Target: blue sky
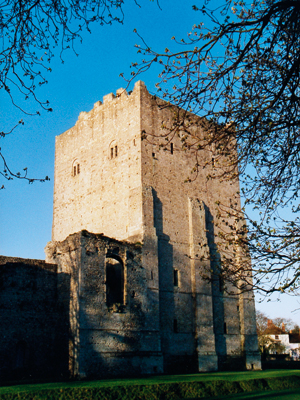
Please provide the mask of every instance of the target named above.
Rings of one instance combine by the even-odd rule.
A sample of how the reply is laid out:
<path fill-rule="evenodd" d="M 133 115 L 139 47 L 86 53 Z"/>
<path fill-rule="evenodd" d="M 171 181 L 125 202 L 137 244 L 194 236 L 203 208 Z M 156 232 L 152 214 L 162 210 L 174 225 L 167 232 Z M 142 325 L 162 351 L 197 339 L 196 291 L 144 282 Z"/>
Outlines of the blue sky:
<path fill-rule="evenodd" d="M 23 117 L 25 124 L 9 136 L 0 140 L 0 145 L 11 169 L 16 172 L 28 167 L 28 176 L 40 178 L 50 176 L 50 182 L 29 184 L 24 181 L 17 180 L 1 182 L 6 188 L 0 192 L 1 205 L 0 212 L 1 229 L 0 234 L 0 254 L 28 258 L 37 258 L 44 259 L 44 247 L 51 239 L 54 159 L 54 149 L 55 137 L 74 125 L 80 112 L 92 110 L 94 103 L 110 92 L 115 92 L 126 84 L 119 74 L 124 72 L 125 76 L 129 76 L 131 62 L 140 60 L 134 45 L 140 41 L 133 31 L 135 28 L 153 48 L 163 50 L 172 46 L 171 36 L 175 35 L 179 39 L 186 36 L 193 24 L 199 21 L 201 14 L 193 12 L 192 5 L 198 1 L 160 0 L 160 10 L 155 1 L 140 0 L 141 8 L 135 5 L 134 0 L 128 0 L 124 9 L 125 21 L 123 25 L 101 26 L 93 25 L 91 34 L 84 32 L 82 45 L 77 41 L 76 49 L 78 57 L 70 50 L 64 54 L 64 64 L 62 64 L 57 51 L 57 56 L 51 63 L 52 72 L 47 75 L 49 83 L 41 88 L 38 93 L 41 99 L 49 100 L 54 111 L 52 113 L 42 112 L 41 116 L 27 117 L 11 105 L 10 101 L 4 92 L 0 92 L 0 112 L 1 124 L 8 127 Z M 296 300 L 286 296 L 281 296 L 281 301 L 264 302 L 259 308 L 273 318 L 279 316 L 292 318 L 300 325 L 300 312 L 290 313 L 300 305 Z M 138 78 L 145 82 L 149 91 L 155 92 L 158 70 L 153 69 Z M 28 110 L 37 110 L 37 105 L 29 101 L 25 104 Z"/>

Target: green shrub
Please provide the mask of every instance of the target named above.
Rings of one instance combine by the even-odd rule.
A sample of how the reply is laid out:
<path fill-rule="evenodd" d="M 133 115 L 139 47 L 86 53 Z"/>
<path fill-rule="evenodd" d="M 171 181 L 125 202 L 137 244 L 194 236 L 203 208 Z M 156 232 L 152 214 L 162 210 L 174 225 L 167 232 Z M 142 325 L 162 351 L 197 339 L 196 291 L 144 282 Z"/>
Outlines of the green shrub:
<path fill-rule="evenodd" d="M 235 379 L 229 378 L 224 373 L 223 380 L 221 374 L 213 376 L 207 380 L 208 376 L 203 375 L 201 381 L 201 375 L 195 376 L 195 381 L 189 381 L 190 377 L 187 376 L 185 382 L 183 377 L 179 377 L 176 383 L 176 376 L 172 377 L 172 382 L 153 383 L 149 380 L 149 384 L 128 384 L 128 381 L 112 382 L 79 382 L 62 384 L 44 385 L 3 388 L 6 391 L 0 389 L 0 400 L 113 400 L 176 400 L 206 397 L 223 396 L 249 392 L 271 390 L 276 391 L 300 388 L 300 375 L 286 375 L 282 377 L 272 375 L 268 377 L 263 372 L 261 379 L 255 377 L 249 373 L 250 379 L 245 379 L 245 376 L 237 373 Z M 237 379 L 240 375 L 241 380 Z"/>

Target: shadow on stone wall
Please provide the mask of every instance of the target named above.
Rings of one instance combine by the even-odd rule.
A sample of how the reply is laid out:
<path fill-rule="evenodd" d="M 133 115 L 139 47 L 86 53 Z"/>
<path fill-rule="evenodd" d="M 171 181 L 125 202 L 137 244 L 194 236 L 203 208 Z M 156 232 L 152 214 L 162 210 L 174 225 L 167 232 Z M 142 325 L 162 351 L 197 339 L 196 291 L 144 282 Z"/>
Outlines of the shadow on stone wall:
<path fill-rule="evenodd" d="M 15 262 L 5 262 L 2 256 L 0 268 L 0 335 L 1 339 L 0 350 L 0 377 L 2 381 L 29 379 L 44 379 L 53 378 L 58 379 L 68 376 L 68 337 L 69 333 L 68 314 L 68 299 L 62 303 L 57 288 L 58 279 L 65 298 L 69 291 L 69 277 L 65 274 L 57 274 L 55 265 L 47 264 L 41 261 L 40 267 L 37 260 L 32 264 L 27 260 Z"/>
<path fill-rule="evenodd" d="M 223 286 L 222 280 L 220 276 L 221 258 L 216 245 L 215 240 L 214 224 L 213 217 L 208 207 L 205 206 L 207 230 L 207 235 L 209 250 L 212 275 L 212 282 L 213 310 L 214 330 L 216 342 L 216 352 L 218 356 L 218 369 L 222 370 L 224 362 L 226 362 L 227 347 L 226 345 L 225 330 L 226 332 L 224 309 Z"/>
<path fill-rule="evenodd" d="M 195 333 L 192 321 L 191 323 L 190 332 L 187 333 L 188 329 L 188 325 L 182 321 L 189 319 L 189 315 L 182 315 L 182 310 L 175 306 L 175 298 L 181 295 L 180 291 L 176 292 L 176 284 L 174 284 L 174 267 L 176 259 L 182 259 L 182 255 L 174 253 L 173 245 L 170 242 L 170 237 L 164 233 L 163 220 L 163 206 L 161 201 L 158 197 L 156 191 L 153 189 L 154 213 L 154 225 L 158 240 L 158 259 L 159 281 L 159 291 L 160 323 L 162 350 L 164 359 L 164 373 L 188 373 L 197 372 L 197 358 Z M 194 320 L 192 301 L 190 307 L 190 321 Z M 186 350 L 185 335 L 190 336 L 186 339 L 192 344 Z M 188 305 L 181 301 L 180 303 L 188 309 Z"/>
<path fill-rule="evenodd" d="M 216 351 L 218 358 L 218 371 L 230 371 L 245 370 L 246 368 L 245 358 L 243 354 L 236 354 L 238 355 L 228 354 L 229 350 L 226 343 L 227 330 L 225 316 L 224 291 L 225 293 L 224 283 L 220 274 L 221 268 L 221 258 L 216 245 L 215 240 L 214 224 L 213 217 L 208 207 L 205 205 L 206 211 L 207 231 L 207 235 L 209 248 L 212 273 L 212 285 L 213 307 L 214 330 L 216 343 Z"/>

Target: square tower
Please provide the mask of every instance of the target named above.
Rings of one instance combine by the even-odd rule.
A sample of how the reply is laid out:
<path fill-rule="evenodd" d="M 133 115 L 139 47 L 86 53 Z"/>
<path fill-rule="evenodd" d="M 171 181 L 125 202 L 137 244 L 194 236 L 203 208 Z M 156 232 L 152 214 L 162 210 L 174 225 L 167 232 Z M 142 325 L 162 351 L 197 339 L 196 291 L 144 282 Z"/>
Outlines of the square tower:
<path fill-rule="evenodd" d="M 124 89 L 118 89 L 116 97 L 112 93 L 103 97 L 103 103 L 97 102 L 91 112 L 81 113 L 75 126 L 56 138 L 54 204 L 52 243 L 62 242 L 71 234 L 84 230 L 94 234 L 101 234 L 123 243 L 142 244 L 141 258 L 146 296 L 156 298 L 159 340 L 160 355 L 163 359 L 163 370 L 172 372 L 174 365 L 192 364 L 198 371 L 214 370 L 228 366 L 232 358 L 246 368 L 260 368 L 256 333 L 254 299 L 252 291 L 245 294 L 239 293 L 236 288 L 229 296 L 209 276 L 215 267 L 212 255 L 216 253 L 215 233 L 219 199 L 226 206 L 230 207 L 232 200 L 239 205 L 239 180 L 207 180 L 208 174 L 214 169 L 212 152 L 208 150 L 198 151 L 198 172 L 190 179 L 196 160 L 193 153 L 182 149 L 181 134 L 168 137 L 166 146 L 160 147 L 161 141 L 173 121 L 175 108 L 149 94 L 144 82 L 138 81 L 129 95 Z M 195 134 L 202 135 L 201 128 L 197 128 Z M 104 319 L 112 318 L 108 314 Z M 49 255 L 49 261 L 54 261 Z M 135 292 L 135 287 L 129 289 Z"/>

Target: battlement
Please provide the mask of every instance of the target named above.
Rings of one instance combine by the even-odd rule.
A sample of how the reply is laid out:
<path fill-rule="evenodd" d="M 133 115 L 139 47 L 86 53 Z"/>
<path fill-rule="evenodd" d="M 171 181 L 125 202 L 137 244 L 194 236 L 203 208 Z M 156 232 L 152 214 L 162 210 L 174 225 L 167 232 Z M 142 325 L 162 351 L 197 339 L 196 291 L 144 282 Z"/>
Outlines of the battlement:
<path fill-rule="evenodd" d="M 77 123 L 80 121 L 93 117 L 95 112 L 104 111 L 106 107 L 117 106 L 121 102 L 126 102 L 132 97 L 139 94 L 141 90 L 145 90 L 149 94 L 146 87 L 145 83 L 142 81 L 137 81 L 134 86 L 133 90 L 128 93 L 126 89 L 122 88 L 117 89 L 116 94 L 112 93 L 103 96 L 103 101 L 101 102 L 100 100 L 94 103 L 93 109 L 87 112 L 80 112 Z"/>

